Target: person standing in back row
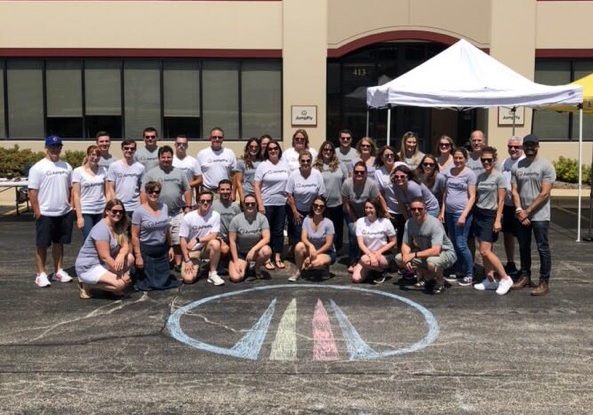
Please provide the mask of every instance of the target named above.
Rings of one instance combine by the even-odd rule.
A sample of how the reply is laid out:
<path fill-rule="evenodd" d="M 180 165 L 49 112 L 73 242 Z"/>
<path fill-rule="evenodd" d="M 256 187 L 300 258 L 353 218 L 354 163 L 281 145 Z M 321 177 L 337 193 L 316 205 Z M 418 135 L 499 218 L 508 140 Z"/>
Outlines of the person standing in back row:
<path fill-rule="evenodd" d="M 550 204 L 550 193 L 556 178 L 556 173 L 551 163 L 538 156 L 539 140 L 536 135 L 530 134 L 523 138 L 523 149 L 525 157 L 512 167 L 511 174 L 512 195 L 517 218 L 520 223 L 518 234 L 520 249 L 520 257 L 521 263 L 519 280 L 513 285 L 512 289 L 520 289 L 531 285 L 531 232 L 534 234 L 540 259 L 540 274 L 539 283 L 530 293 L 534 296 L 543 296 L 549 294 L 549 284 L 552 262 L 548 236 L 551 209 Z"/>
<path fill-rule="evenodd" d="M 236 164 L 237 162 L 235 154 L 231 149 L 223 147 L 224 137 L 224 133 L 221 128 L 215 127 L 210 132 L 210 147 L 202 150 L 198 152 L 197 157 L 198 163 L 202 171 L 203 185 L 203 189 L 211 191 L 218 199 L 218 185 L 220 181 L 226 179 L 231 180 L 232 172 L 236 170 Z M 231 194 L 231 201 L 235 201 L 235 195 Z"/>
<path fill-rule="evenodd" d="M 145 146 L 137 149 L 136 153 L 134 155 L 134 159 L 145 166 L 146 172 L 159 165 L 158 148 L 157 142 L 158 138 L 158 134 L 156 129 L 152 127 L 146 127 L 143 132 L 143 137 L 145 144 Z"/>

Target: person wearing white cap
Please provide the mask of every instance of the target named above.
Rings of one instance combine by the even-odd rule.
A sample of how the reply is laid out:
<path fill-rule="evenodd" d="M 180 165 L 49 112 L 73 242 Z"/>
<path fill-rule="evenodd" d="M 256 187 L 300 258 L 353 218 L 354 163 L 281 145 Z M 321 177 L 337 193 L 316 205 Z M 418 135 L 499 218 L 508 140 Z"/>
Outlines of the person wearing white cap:
<path fill-rule="evenodd" d="M 48 247 L 52 246 L 52 253 L 55 271 L 53 275 L 54 279 L 63 283 L 71 282 L 72 278 L 63 268 L 64 250 L 63 245 L 71 243 L 74 214 L 70 203 L 71 197 L 71 185 L 72 167 L 66 162 L 60 159 L 61 150 L 63 146 L 61 137 L 55 136 L 48 136 L 45 140 L 45 158 L 41 160 L 31 167 L 28 177 L 28 193 L 36 223 L 36 258 L 37 275 L 35 281 L 39 287 L 49 287 L 51 283 L 45 270 Z"/>

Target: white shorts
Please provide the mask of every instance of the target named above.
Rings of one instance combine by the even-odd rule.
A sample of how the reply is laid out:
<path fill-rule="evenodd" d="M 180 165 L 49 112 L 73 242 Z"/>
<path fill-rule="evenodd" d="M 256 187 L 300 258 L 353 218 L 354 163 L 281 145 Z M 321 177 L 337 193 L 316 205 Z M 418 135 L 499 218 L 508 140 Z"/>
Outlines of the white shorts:
<path fill-rule="evenodd" d="M 179 233 L 181 222 L 184 216 L 183 210 L 182 212 L 181 212 L 177 215 L 170 218 L 170 227 L 172 242 L 173 245 L 179 245 Z"/>
<path fill-rule="evenodd" d="M 101 265 L 97 265 L 89 270 L 79 275 L 78 274 L 78 278 L 81 282 L 93 285 L 98 283 L 101 277 L 110 272 Z"/>

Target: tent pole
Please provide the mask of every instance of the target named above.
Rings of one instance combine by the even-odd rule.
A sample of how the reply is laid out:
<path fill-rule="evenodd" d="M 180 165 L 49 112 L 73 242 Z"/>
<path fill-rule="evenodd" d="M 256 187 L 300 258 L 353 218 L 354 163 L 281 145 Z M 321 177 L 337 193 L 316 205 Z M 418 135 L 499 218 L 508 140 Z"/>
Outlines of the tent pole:
<path fill-rule="evenodd" d="M 366 135 L 368 138 L 369 134 L 369 113 L 370 109 L 371 108 L 367 107 L 366 114 Z"/>
<path fill-rule="evenodd" d="M 512 107 L 511 111 L 512 117 L 512 134 L 513 138 L 515 136 L 516 122 L 516 117 L 515 119 L 516 111 L 516 107 Z"/>
<path fill-rule="evenodd" d="M 581 242 L 581 217 L 582 203 L 581 199 L 582 195 L 582 159 L 583 137 L 583 113 L 582 104 L 579 107 L 579 136 L 578 159 L 578 201 L 577 238 L 576 242 Z"/>
<path fill-rule="evenodd" d="M 390 143 L 390 136 L 391 118 L 391 105 L 388 105 L 387 122 L 387 128 L 386 143 L 389 147 Z"/>

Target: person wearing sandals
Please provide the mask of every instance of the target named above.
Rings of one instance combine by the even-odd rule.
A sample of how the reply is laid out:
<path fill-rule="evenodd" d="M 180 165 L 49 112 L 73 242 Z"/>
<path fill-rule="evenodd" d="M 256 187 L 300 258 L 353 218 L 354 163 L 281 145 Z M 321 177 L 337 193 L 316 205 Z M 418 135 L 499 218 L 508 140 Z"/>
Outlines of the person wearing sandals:
<path fill-rule="evenodd" d="M 179 280 L 171 277 L 169 262 L 173 260 L 175 255 L 170 227 L 170 221 L 168 205 L 160 200 L 162 186 L 160 182 L 154 181 L 149 181 L 145 184 L 144 193 L 147 199 L 134 212 L 132 216 L 131 238 L 135 260 L 135 287 L 142 291 L 174 289 L 182 284 Z"/>
<path fill-rule="evenodd" d="M 455 250 L 452 243 L 446 235 L 442 223 L 436 218 L 427 214 L 426 204 L 423 198 L 414 198 L 410 204 L 411 219 L 406 222 L 401 250 L 395 259 L 398 266 L 404 268 L 409 272 L 414 272 L 420 277 L 415 287 L 432 287 L 432 293 L 437 294 L 443 293 L 445 289 L 443 270 L 452 266 L 456 260 Z"/>
<path fill-rule="evenodd" d="M 472 211 L 475 200 L 476 190 L 476 177 L 474 172 L 466 166 L 468 158 L 467 149 L 459 147 L 453 151 L 454 167 L 445 174 L 446 180 L 446 190 L 439 218 L 448 228 L 448 234 L 455 248 L 457 259 L 455 266 L 455 274 L 450 276 L 450 280 L 457 281 L 460 286 L 471 286 L 473 282 L 473 256 L 467 244 L 473 218 Z"/>
<path fill-rule="evenodd" d="M 366 200 L 372 200 L 379 199 L 385 211 L 387 210 L 385 201 L 381 195 L 377 183 L 373 180 L 367 179 L 367 164 L 362 160 L 355 163 L 352 176 L 344 181 L 341 191 L 344 210 L 344 215 L 348 228 L 350 265 L 348 269 L 348 273 L 352 273 L 360 255 L 356 235 L 356 223 L 358 219 L 365 216 L 364 207 Z"/>
<path fill-rule="evenodd" d="M 375 283 L 382 283 L 385 279 L 387 269 L 394 256 L 391 250 L 396 246 L 396 235 L 395 230 L 390 220 L 386 217 L 386 212 L 385 208 L 378 199 L 367 199 L 364 205 L 365 216 L 357 220 L 356 225 L 356 234 L 358 246 L 362 254 L 361 258 L 354 267 L 352 278 L 352 282 L 357 283 L 362 283 L 367 279 L 372 271 L 378 272 L 382 275 L 375 279 Z"/>
<path fill-rule="evenodd" d="M 254 137 L 248 140 L 245 146 L 243 156 L 237 160 L 236 169 L 233 176 L 233 187 L 238 196 L 238 200 L 241 204 L 245 196 L 254 192 L 253 185 L 256 167 L 261 163 L 260 154 L 260 140 Z"/>
<path fill-rule="evenodd" d="M 335 248 L 333 243 L 335 232 L 333 223 L 329 218 L 325 217 L 325 213 L 327 206 L 327 202 L 324 196 L 316 196 L 313 201 L 309 212 L 303 221 L 301 236 L 301 241 L 296 244 L 295 249 L 295 254 L 296 270 L 293 275 L 289 277 L 289 281 L 294 282 L 299 279 L 303 270 L 318 269 L 322 269 L 328 267 L 336 261 L 337 257 Z"/>
<path fill-rule="evenodd" d="M 270 229 L 268 221 L 264 215 L 258 212 L 256 199 L 253 194 L 249 194 L 244 197 L 243 206 L 245 207 L 243 212 L 233 218 L 229 227 L 229 242 L 231 259 L 229 265 L 229 279 L 233 282 L 240 282 L 244 280 L 249 268 L 253 268 L 256 280 L 261 277 L 261 266 L 269 260 L 272 254 L 271 248 L 269 247 L 270 237 Z"/>
<path fill-rule="evenodd" d="M 258 211 L 266 216 L 270 226 L 271 240 L 270 244 L 274 257 L 274 264 L 270 260 L 265 264 L 265 268 L 270 271 L 276 268 L 283 269 L 285 268 L 282 258 L 282 254 L 284 242 L 284 226 L 286 219 L 286 206 L 287 201 L 286 186 L 290 173 L 288 165 L 281 159 L 282 155 L 282 151 L 279 143 L 275 140 L 271 140 L 268 145 L 265 152 L 265 159 L 257 166 L 254 178 L 254 190 L 258 206 Z"/>
<path fill-rule="evenodd" d="M 102 214 L 106 203 L 105 188 L 105 177 L 107 172 L 106 168 L 99 165 L 99 161 L 101 157 L 101 151 L 98 145 L 92 145 L 87 148 L 86 157 L 83 165 L 74 169 L 72 175 L 72 198 L 76 214 L 76 223 L 78 228 L 82 230 L 83 240 L 87 238 L 93 226 L 97 224 L 102 218 Z"/>
<path fill-rule="evenodd" d="M 117 296 L 123 296 L 125 290 L 130 283 L 129 271 L 134 262 L 127 236 L 128 220 L 123 202 L 117 198 L 107 201 L 103 214 L 103 219 L 96 224 L 83 244 L 76 259 L 75 266 L 79 281 L 80 298 L 85 299 L 91 298 L 93 291 L 104 291 Z"/>
<path fill-rule="evenodd" d="M 485 171 L 477 177 L 476 194 L 476 207 L 474 211 L 473 232 L 478 241 L 480 254 L 483 260 L 485 279 L 480 283 L 473 286 L 478 290 L 496 290 L 497 294 L 502 295 L 506 294 L 513 284 L 513 280 L 508 276 L 498 256 L 493 252 L 492 247 L 502 229 L 502 217 L 506 191 L 506 181 L 503 174 L 495 169 L 497 158 L 497 149 L 486 145 L 481 152 L 481 161 Z M 494 277 L 494 271 L 500 276 L 500 283 Z"/>

